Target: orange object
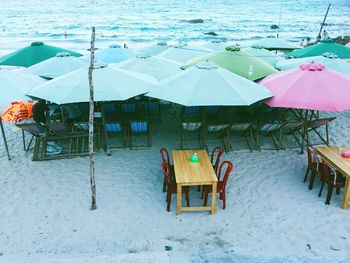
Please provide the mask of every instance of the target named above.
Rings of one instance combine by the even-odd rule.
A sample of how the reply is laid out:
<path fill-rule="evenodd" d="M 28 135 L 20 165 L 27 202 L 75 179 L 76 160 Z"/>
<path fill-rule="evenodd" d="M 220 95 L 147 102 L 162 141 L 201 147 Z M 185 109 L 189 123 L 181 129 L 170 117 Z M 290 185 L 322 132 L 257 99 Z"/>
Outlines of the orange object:
<path fill-rule="evenodd" d="M 22 101 L 18 101 L 16 102 L 12 102 L 10 107 L 6 109 L 4 113 L 1 116 L 2 120 L 6 121 L 7 122 L 20 122 L 24 120 L 28 119 L 32 117 L 32 113 L 33 103 L 32 101 L 25 103 Z"/>

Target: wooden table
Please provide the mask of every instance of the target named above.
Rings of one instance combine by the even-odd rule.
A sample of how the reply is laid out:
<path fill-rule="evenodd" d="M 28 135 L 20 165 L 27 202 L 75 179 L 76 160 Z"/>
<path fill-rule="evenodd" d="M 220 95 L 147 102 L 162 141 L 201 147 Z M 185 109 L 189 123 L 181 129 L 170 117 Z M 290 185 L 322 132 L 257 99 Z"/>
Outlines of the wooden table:
<path fill-rule="evenodd" d="M 318 155 L 319 155 L 325 160 L 333 166 L 346 177 L 345 187 L 344 190 L 343 199 L 341 207 L 344 209 L 347 209 L 349 205 L 350 193 L 350 158 L 345 158 L 341 156 L 340 152 L 339 147 L 322 146 L 320 147 L 316 147 L 315 149 Z M 350 147 L 343 147 L 342 146 L 343 150 L 350 151 Z"/>
<path fill-rule="evenodd" d="M 177 150 L 172 152 L 176 180 L 177 186 L 177 213 L 178 215 L 182 213 L 182 211 L 211 211 L 212 214 L 216 213 L 216 200 L 217 182 L 218 180 L 207 153 L 205 150 Z M 193 186 L 196 185 L 212 185 L 212 202 L 211 206 L 193 207 L 182 207 L 182 186 Z M 191 155 L 197 151 L 199 158 L 199 163 L 191 162 L 190 159 Z"/>

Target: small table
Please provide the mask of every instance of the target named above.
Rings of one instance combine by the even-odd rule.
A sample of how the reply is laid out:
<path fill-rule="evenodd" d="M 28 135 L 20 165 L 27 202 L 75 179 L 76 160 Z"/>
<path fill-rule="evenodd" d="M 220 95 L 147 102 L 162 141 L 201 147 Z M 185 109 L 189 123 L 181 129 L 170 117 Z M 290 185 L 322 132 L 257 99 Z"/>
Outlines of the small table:
<path fill-rule="evenodd" d="M 322 146 L 320 147 L 316 147 L 315 149 L 317 154 L 319 155 L 325 160 L 332 165 L 346 177 L 346 179 L 342 203 L 341 208 L 346 209 L 347 209 L 349 205 L 350 193 L 350 158 L 346 158 L 342 157 L 338 147 Z M 350 147 L 343 147 L 342 146 L 343 150 L 350 151 Z"/>
<path fill-rule="evenodd" d="M 176 180 L 177 186 L 177 214 L 180 215 L 184 211 L 211 211 L 212 215 L 216 213 L 216 200 L 217 182 L 218 180 L 207 153 L 205 150 L 177 150 L 172 152 Z M 211 206 L 191 207 L 182 207 L 182 186 L 193 186 L 196 185 L 212 185 L 212 202 Z M 190 156 L 196 152 L 199 157 L 199 162 L 190 162 Z"/>

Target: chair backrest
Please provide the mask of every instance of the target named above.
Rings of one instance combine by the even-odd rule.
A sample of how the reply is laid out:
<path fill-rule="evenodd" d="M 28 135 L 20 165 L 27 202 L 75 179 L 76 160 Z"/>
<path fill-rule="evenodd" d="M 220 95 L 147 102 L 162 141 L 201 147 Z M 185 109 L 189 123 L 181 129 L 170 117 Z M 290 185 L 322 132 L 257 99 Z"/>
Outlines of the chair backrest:
<path fill-rule="evenodd" d="M 315 129 L 324 125 L 326 125 L 331 121 L 337 118 L 335 117 L 332 117 L 328 118 L 316 119 L 311 121 L 306 125 L 310 128 L 311 128 Z"/>
<path fill-rule="evenodd" d="M 218 189 L 218 191 L 221 191 L 225 189 L 227 182 L 229 176 L 233 168 L 233 166 L 232 162 L 228 161 L 223 161 L 220 165 L 218 173 L 218 180 L 222 182 L 224 182 L 221 185 L 221 189 Z M 222 175 L 224 179 L 220 180 Z"/>
<path fill-rule="evenodd" d="M 307 148 L 307 152 L 308 166 L 309 168 L 313 168 L 313 162 L 315 162 L 317 157 L 316 156 L 314 149 L 312 147 L 308 146 Z"/>
<path fill-rule="evenodd" d="M 131 121 L 130 124 L 130 129 L 132 133 L 147 133 L 149 130 L 149 125 L 147 121 L 143 121 L 139 120 L 141 121 Z"/>
<path fill-rule="evenodd" d="M 161 157 L 163 162 L 167 162 L 170 166 L 170 159 L 168 151 L 164 147 L 160 149 L 160 151 Z"/>
<path fill-rule="evenodd" d="M 214 167 L 214 170 L 216 174 L 217 172 L 221 158 L 222 154 L 223 156 L 224 149 L 218 146 L 216 147 L 212 150 L 211 157 L 211 162 Z M 213 163 L 215 157 L 216 155 L 215 163 Z"/>
<path fill-rule="evenodd" d="M 168 186 L 170 186 L 172 182 L 172 177 L 170 167 L 168 163 L 166 162 L 162 162 L 161 167 L 162 170 L 165 178 L 166 178 L 166 182 Z"/>

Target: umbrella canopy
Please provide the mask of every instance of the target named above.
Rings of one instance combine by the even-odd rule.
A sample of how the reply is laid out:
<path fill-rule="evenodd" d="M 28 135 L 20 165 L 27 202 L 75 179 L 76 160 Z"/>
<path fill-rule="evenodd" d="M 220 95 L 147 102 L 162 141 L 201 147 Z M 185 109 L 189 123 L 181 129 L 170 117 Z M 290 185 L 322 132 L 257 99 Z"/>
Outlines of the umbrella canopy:
<path fill-rule="evenodd" d="M 155 57 L 138 57 L 132 59 L 115 64 L 112 64 L 111 67 L 115 67 L 140 73 L 150 75 L 154 77 L 158 80 L 161 80 L 174 75 L 181 71 L 181 64 L 176 63 L 172 61 Z"/>
<path fill-rule="evenodd" d="M 177 62 L 182 64 L 189 60 L 190 59 L 200 56 L 206 55 L 212 52 L 212 50 L 205 48 L 198 47 L 184 46 L 178 46 L 180 47 L 173 46 L 175 47 L 171 47 L 164 51 L 158 54 L 157 57 L 166 59 Z"/>
<path fill-rule="evenodd" d="M 13 71 L 4 69 L 0 69 L 0 89 L 1 93 L 0 100 L 0 106 L 9 106 L 10 102 L 23 100 L 24 101 L 31 98 L 25 96 L 26 93 L 33 88 L 38 85 L 46 82 L 44 79 L 37 76 L 16 71 Z"/>
<path fill-rule="evenodd" d="M 113 44 L 106 48 L 99 50 L 95 51 L 95 61 L 96 61 L 109 64 L 110 63 L 117 63 L 135 57 L 135 53 L 127 48 L 123 48 L 119 45 Z M 81 58 L 81 60 L 85 62 L 89 62 L 90 60 L 90 56 L 88 55 Z"/>
<path fill-rule="evenodd" d="M 212 53 L 208 55 L 196 58 L 189 61 L 181 68 L 185 69 L 199 62 L 208 60 L 216 64 L 221 67 L 226 69 L 247 79 L 254 80 L 262 78 L 266 76 L 278 72 L 273 67 L 264 61 L 258 58 L 254 57 L 243 51 L 239 47 L 231 46 L 232 47 L 227 47 L 225 51 L 220 52 Z"/>
<path fill-rule="evenodd" d="M 287 41 L 283 39 L 277 38 L 264 38 L 266 39 L 261 39 L 256 42 L 251 46 L 255 46 L 260 47 L 270 50 L 289 50 L 300 49 L 301 47 L 291 42 Z"/>
<path fill-rule="evenodd" d="M 176 103 L 187 106 L 223 106 L 228 105 L 232 106 L 245 105 L 250 105 L 258 101 L 271 97 L 273 95 L 264 87 L 230 72 L 210 62 L 206 61 L 207 62 L 202 62 L 176 75 L 160 82 L 160 87 L 149 92 L 145 95 L 152 97 Z"/>
<path fill-rule="evenodd" d="M 137 56 L 142 57 L 147 57 L 154 56 L 168 49 L 168 46 L 166 42 L 160 42 L 155 45 L 148 46 L 141 49 L 137 51 Z"/>
<path fill-rule="evenodd" d="M 334 41 L 330 39 L 328 40 L 324 40 L 322 41 L 318 44 L 312 45 L 299 50 L 294 51 L 287 54 L 288 56 L 295 57 L 302 57 L 319 56 L 327 52 L 333 53 L 337 55 L 338 57 L 343 59 L 350 58 L 350 48 L 340 44 L 334 42 Z"/>
<path fill-rule="evenodd" d="M 275 53 L 267 50 L 267 49 L 256 47 L 248 47 L 241 50 L 255 57 L 257 57 L 263 60 L 274 67 L 276 66 L 277 62 L 285 60 L 283 57 L 279 56 Z"/>
<path fill-rule="evenodd" d="M 125 100 L 138 95 L 145 93 L 158 86 L 157 81 L 152 77 L 120 69 L 112 69 L 106 65 L 96 64 L 93 71 L 94 97 L 94 101 L 108 101 Z M 79 70 L 72 72 L 57 78 L 46 83 L 38 86 L 31 90 L 27 95 L 34 97 L 44 99 L 59 104 L 82 102 L 89 102 L 89 91 L 88 68 L 84 68 Z"/>
<path fill-rule="evenodd" d="M 69 53 L 64 52 L 56 54 L 56 56 L 41 62 L 21 71 L 23 72 L 31 74 L 40 76 L 45 78 L 52 79 L 63 75 L 87 66 L 86 64 L 77 58 L 72 56 L 71 57 Z"/>
<path fill-rule="evenodd" d="M 30 46 L 22 48 L 16 51 L 1 57 L 0 58 L 0 65 L 21 66 L 25 67 L 29 67 L 40 62 L 50 58 L 56 56 L 56 54 L 62 52 L 66 52 L 73 56 L 78 57 L 82 55 L 79 53 L 65 49 L 53 46 L 47 45 L 42 42 L 33 42 Z"/>
<path fill-rule="evenodd" d="M 350 76 L 350 63 L 338 58 L 337 55 L 329 53 L 325 53 L 321 56 L 318 56 L 302 58 L 290 59 L 282 61 L 280 61 L 275 67 L 281 70 L 287 70 L 297 68 L 303 64 L 306 63 L 315 62 L 320 63 L 324 65 L 329 69 L 331 69 L 342 73 Z"/>
<path fill-rule="evenodd" d="M 338 111 L 342 111 L 350 108 L 350 77 L 340 73 L 327 69 L 324 65 L 317 63 L 306 63 L 296 69 L 278 73 L 268 77 L 261 81 L 261 84 L 265 85 L 275 96 L 271 99 L 266 103 L 272 107 L 293 108 L 311 110 Z"/>
<path fill-rule="evenodd" d="M 214 41 L 207 43 L 200 47 L 203 47 L 209 49 L 213 51 L 224 51 L 226 47 L 231 46 L 232 44 L 227 42 L 217 41 Z"/>

